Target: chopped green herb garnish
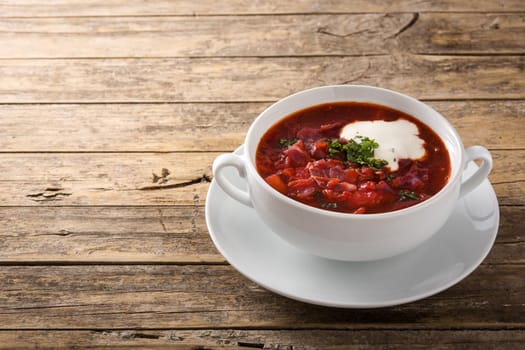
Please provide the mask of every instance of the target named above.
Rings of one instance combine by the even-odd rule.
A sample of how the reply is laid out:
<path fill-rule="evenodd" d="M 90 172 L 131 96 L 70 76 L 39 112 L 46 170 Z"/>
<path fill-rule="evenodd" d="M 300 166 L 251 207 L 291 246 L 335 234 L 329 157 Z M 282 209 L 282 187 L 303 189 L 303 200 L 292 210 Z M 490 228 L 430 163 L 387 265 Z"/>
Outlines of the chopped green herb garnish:
<path fill-rule="evenodd" d="M 337 139 L 333 139 L 329 147 L 329 153 L 332 157 L 333 156 L 337 154 L 343 150 L 343 145 Z"/>
<path fill-rule="evenodd" d="M 391 174 L 389 174 L 386 178 L 387 181 L 390 182 L 395 178 L 395 175 Z"/>
<path fill-rule="evenodd" d="M 344 145 L 337 139 L 333 139 L 329 147 L 329 154 L 333 156 L 341 152 L 345 155 L 348 161 L 368 166 L 376 170 L 380 169 L 388 164 L 386 160 L 374 158 L 374 152 L 379 146 L 376 141 L 367 137 L 360 136 L 356 136 L 355 139 L 359 139 L 361 142 L 357 142 L 353 139 Z"/>
<path fill-rule="evenodd" d="M 325 203 L 321 203 L 320 206 L 325 209 L 336 209 L 338 208 L 338 204 L 334 202 L 323 202 Z"/>
<path fill-rule="evenodd" d="M 296 143 L 299 140 L 296 138 L 291 138 L 289 139 L 283 138 L 279 140 L 279 145 L 283 147 L 289 147 Z"/>
<path fill-rule="evenodd" d="M 388 164 L 389 163 L 385 160 L 379 159 L 371 159 L 367 165 L 376 170 L 378 170 L 382 168 Z"/>
<path fill-rule="evenodd" d="M 399 201 L 418 200 L 420 199 L 420 196 L 416 192 L 404 190 L 401 190 L 399 193 Z"/>

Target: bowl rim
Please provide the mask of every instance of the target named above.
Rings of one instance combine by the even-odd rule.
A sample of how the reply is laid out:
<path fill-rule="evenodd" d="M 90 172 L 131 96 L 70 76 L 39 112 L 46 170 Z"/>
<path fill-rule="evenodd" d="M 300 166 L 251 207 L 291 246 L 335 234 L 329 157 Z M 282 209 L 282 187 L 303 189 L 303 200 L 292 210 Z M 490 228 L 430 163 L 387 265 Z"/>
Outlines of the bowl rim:
<path fill-rule="evenodd" d="M 312 214 L 341 219 L 348 218 L 367 221 L 388 219 L 417 213 L 432 205 L 455 188 L 457 183 L 461 177 L 465 158 L 463 143 L 457 131 L 447 119 L 440 113 L 425 103 L 415 98 L 396 91 L 374 86 L 364 85 L 326 85 L 312 88 L 296 92 L 281 99 L 273 103 L 261 112 L 252 123 L 249 128 L 245 138 L 243 156 L 248 169 L 253 175 L 254 180 L 268 193 L 277 200 Z M 277 191 L 266 182 L 258 172 L 249 151 L 248 144 L 252 136 L 256 131 L 255 129 L 263 118 L 280 104 L 286 101 L 299 98 L 301 95 L 309 94 L 328 89 L 361 89 L 380 92 L 390 94 L 398 98 L 404 99 L 430 110 L 438 116 L 441 123 L 453 137 L 454 142 L 458 148 L 457 150 L 458 155 L 455 168 L 451 158 L 451 176 L 445 185 L 436 193 L 429 198 L 417 204 L 405 208 L 387 212 L 379 213 L 359 214 L 331 211 L 331 210 L 314 207 L 293 199 Z M 302 109 L 321 104 L 330 103 L 330 101 L 324 102 L 315 102 L 300 108 Z M 374 104 L 383 105 L 392 109 L 397 109 L 396 106 L 378 102 L 369 102 Z M 273 125 L 289 115 L 289 113 L 284 115 L 272 124 Z M 436 130 L 432 128 L 440 138 L 443 138 Z M 411 114 L 414 118 L 421 120 L 416 116 Z M 267 128 L 261 133 L 263 134 L 269 129 Z M 333 101 L 334 102 L 343 102 L 341 100 Z M 350 96 L 348 102 L 352 101 Z"/>

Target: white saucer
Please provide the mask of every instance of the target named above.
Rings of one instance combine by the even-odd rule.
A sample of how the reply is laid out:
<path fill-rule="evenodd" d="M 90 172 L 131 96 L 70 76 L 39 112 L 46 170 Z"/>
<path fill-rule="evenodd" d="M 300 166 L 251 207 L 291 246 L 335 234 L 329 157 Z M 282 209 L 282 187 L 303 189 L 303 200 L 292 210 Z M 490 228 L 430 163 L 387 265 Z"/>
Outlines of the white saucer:
<path fill-rule="evenodd" d="M 220 252 L 235 269 L 259 285 L 284 296 L 309 303 L 334 307 L 357 308 L 383 307 L 401 304 L 425 298 L 453 286 L 472 272 L 488 254 L 495 240 L 499 223 L 499 211 L 497 199 L 490 182 L 487 180 L 475 190 L 459 201 L 451 217 L 444 227 L 429 240 L 410 252 L 392 258 L 370 262 L 345 262 L 325 259 L 308 254 L 288 244 L 266 227 L 254 210 L 228 197 L 213 180 L 206 199 L 206 219 L 211 238 Z M 241 188 L 246 185 L 237 175 L 235 169 L 226 169 L 227 176 Z M 477 166 L 472 163 L 465 173 L 467 177 Z M 242 145 L 235 153 L 242 153 Z"/>

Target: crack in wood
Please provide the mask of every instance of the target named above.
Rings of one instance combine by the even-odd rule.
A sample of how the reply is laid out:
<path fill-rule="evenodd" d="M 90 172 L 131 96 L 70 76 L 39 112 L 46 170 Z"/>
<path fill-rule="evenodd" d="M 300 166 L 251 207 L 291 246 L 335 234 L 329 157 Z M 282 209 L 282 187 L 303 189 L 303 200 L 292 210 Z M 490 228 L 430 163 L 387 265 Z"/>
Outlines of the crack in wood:
<path fill-rule="evenodd" d="M 330 36 L 332 36 L 340 38 L 345 38 L 354 35 L 365 33 L 369 30 L 367 29 L 365 29 L 352 32 L 344 34 L 340 34 L 329 31 L 327 27 L 319 27 L 316 32 L 322 34 Z"/>
<path fill-rule="evenodd" d="M 73 235 L 75 233 L 63 229 L 56 233 L 48 233 L 34 234 L 31 236 L 58 236 L 65 237 Z"/>
<path fill-rule="evenodd" d="M 410 21 L 404 26 L 396 32 L 393 36 L 395 38 L 415 25 L 419 18 L 419 14 L 418 12 L 414 12 L 412 17 Z"/>
<path fill-rule="evenodd" d="M 63 190 L 63 188 L 58 186 L 55 187 L 51 186 L 52 187 L 48 187 L 44 190 L 47 191 L 55 192 L 58 191 Z"/>
<path fill-rule="evenodd" d="M 133 338 L 151 339 L 159 339 L 163 337 L 160 335 L 151 334 L 141 333 L 134 333 L 132 337 Z"/>
<path fill-rule="evenodd" d="M 30 198 L 34 201 L 38 202 L 58 200 L 62 200 L 64 196 L 65 197 L 72 195 L 72 192 L 68 192 L 64 191 L 65 189 L 59 186 L 47 186 L 43 191 L 32 193 L 27 194 L 26 197 Z"/>
<path fill-rule="evenodd" d="M 264 343 L 260 343 L 244 342 L 239 341 L 237 344 L 239 347 L 254 348 L 263 349 L 265 348 L 265 344 Z"/>
<path fill-rule="evenodd" d="M 43 195 L 45 193 L 43 192 L 39 192 L 37 193 L 27 194 L 26 197 L 38 197 Z"/>
<path fill-rule="evenodd" d="M 208 175 L 204 174 L 201 177 L 194 179 L 186 181 L 173 184 L 161 185 L 157 185 L 145 186 L 135 189 L 141 191 L 158 190 L 176 188 L 184 187 L 201 183 L 206 183 L 211 182 L 212 178 Z"/>

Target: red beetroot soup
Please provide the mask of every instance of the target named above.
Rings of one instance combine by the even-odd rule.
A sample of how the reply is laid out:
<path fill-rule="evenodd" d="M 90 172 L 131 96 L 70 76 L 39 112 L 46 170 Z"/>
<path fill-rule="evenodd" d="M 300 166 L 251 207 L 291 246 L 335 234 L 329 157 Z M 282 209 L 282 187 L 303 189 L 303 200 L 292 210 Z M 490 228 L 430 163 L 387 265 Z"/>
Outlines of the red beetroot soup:
<path fill-rule="evenodd" d="M 291 198 L 311 206 L 333 211 L 360 214 L 367 213 L 383 213 L 402 209 L 419 203 L 429 198 L 446 185 L 450 175 L 450 161 L 448 152 L 442 140 L 431 128 L 408 114 L 383 106 L 369 103 L 349 102 L 335 102 L 310 107 L 296 112 L 286 117 L 270 128 L 263 136 L 259 143 L 256 155 L 256 166 L 259 173 L 274 189 Z M 341 137 L 342 130 L 347 124 L 364 121 L 373 121 L 396 122 L 401 120 L 407 121 L 417 126 L 417 136 L 421 141 L 420 147 L 424 149 L 424 156 L 415 159 L 409 158 L 396 158 L 397 166 L 374 156 L 380 142 L 363 134 L 349 139 Z"/>

